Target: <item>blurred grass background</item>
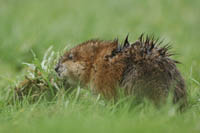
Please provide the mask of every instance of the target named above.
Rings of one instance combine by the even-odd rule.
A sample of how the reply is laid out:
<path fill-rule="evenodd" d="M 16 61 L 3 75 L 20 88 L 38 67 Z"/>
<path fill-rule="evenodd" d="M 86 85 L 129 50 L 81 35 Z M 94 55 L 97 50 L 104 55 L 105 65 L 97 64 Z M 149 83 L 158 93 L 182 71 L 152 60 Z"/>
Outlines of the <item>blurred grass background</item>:
<path fill-rule="evenodd" d="M 76 45 L 86 40 L 94 38 L 109 40 L 111 40 L 117 37 L 122 41 L 129 32 L 130 37 L 130 41 L 135 41 L 141 33 L 153 34 L 158 37 L 165 38 L 166 42 L 171 42 L 174 50 L 178 55 L 173 57 L 183 63 L 178 66 L 185 77 L 189 90 L 190 91 L 199 90 L 200 86 L 200 13 L 200 0 L 166 0 L 162 1 L 154 0 L 126 0 L 122 1 L 106 0 L 97 1 L 91 0 L 21 0 L 0 0 L 0 88 L 4 88 L 15 81 L 23 73 L 25 66 L 21 64 L 24 62 L 30 62 L 34 59 L 30 51 L 33 50 L 39 59 L 43 59 L 43 55 L 47 48 L 53 46 L 55 51 L 60 51 L 67 45 Z M 114 129 L 110 131 L 120 130 L 120 125 L 110 124 L 109 121 L 109 117 L 103 117 L 107 120 L 103 120 L 98 116 L 99 123 L 91 123 L 91 127 L 104 122 L 108 122 L 98 129 L 107 128 L 106 125 L 107 124 L 114 128 Z M 125 118 L 122 117 L 120 123 L 127 123 L 121 129 L 126 132 L 125 127 L 130 125 L 129 121 L 133 122 L 138 126 L 135 131 L 139 131 L 144 127 L 133 120 L 126 120 L 127 114 Z M 64 123 L 68 123 L 62 118 L 63 123 L 53 117 L 56 122 L 43 123 L 47 128 L 52 126 L 61 124 L 64 128 Z M 94 121 L 93 117 L 88 115 L 88 125 L 82 125 L 81 129 L 86 129 L 85 131 L 91 131 L 87 129 L 90 124 L 89 120 Z M 6 129 L 10 127 L 4 123 L 2 129 Z M 37 112 L 42 114 L 46 113 L 39 108 Z M 25 119 L 22 119 L 22 124 L 28 122 L 25 115 Z M 40 129 L 40 125 L 37 123 L 38 119 L 33 122 Z M 76 116 L 72 123 L 76 124 L 78 118 Z M 40 121 L 41 123 L 49 118 L 44 116 L 45 118 Z M 113 122 L 119 120 L 113 116 Z M 180 118 L 175 118 L 178 122 L 183 120 Z M 192 97 L 191 95 L 191 99 L 197 100 L 198 97 Z M 165 119 L 160 118 L 161 122 L 165 123 Z M 21 121 L 22 116 L 16 116 Z M 188 125 L 181 124 L 178 126 L 186 126 Z M 149 118 L 146 122 L 152 122 Z M 200 96 L 198 95 L 193 93 L 194 96 Z M 184 132 L 189 131 L 183 129 Z M 81 112 L 77 111 L 78 115 Z M 92 131 L 98 131 L 94 129 Z"/>

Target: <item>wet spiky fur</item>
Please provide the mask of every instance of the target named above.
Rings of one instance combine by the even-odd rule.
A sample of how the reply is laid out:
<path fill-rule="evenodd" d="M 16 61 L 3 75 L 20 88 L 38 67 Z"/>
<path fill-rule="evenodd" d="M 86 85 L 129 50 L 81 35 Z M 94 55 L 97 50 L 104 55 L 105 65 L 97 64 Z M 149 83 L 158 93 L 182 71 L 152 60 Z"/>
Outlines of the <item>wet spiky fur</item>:
<path fill-rule="evenodd" d="M 117 88 L 123 88 L 125 93 L 128 95 L 134 95 L 141 98 L 145 97 L 151 99 L 155 104 L 163 103 L 166 99 L 170 91 L 174 93 L 174 103 L 180 101 L 182 105 L 186 104 L 186 93 L 185 84 L 183 79 L 180 73 L 176 67 L 176 63 L 179 62 L 170 58 L 173 54 L 169 52 L 170 45 L 160 46 L 161 42 L 153 37 L 143 36 L 143 33 L 135 43 L 128 43 L 128 35 L 122 45 L 118 43 L 118 40 L 110 41 L 105 41 L 93 40 L 85 42 L 70 50 L 65 53 L 61 58 L 56 68 L 56 70 L 61 77 L 73 82 L 77 81 L 85 86 L 89 86 L 95 92 L 103 94 L 107 98 L 117 97 Z"/>

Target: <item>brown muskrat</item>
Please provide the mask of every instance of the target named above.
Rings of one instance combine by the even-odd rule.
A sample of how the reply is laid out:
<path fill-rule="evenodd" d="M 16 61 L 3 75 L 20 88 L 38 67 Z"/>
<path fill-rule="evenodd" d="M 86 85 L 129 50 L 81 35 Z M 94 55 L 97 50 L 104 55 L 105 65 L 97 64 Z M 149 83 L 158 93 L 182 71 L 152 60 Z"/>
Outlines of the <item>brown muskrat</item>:
<path fill-rule="evenodd" d="M 173 103 L 181 102 L 182 105 L 185 105 L 187 101 L 186 94 L 186 89 L 185 85 L 184 80 L 176 66 L 179 62 L 170 58 L 174 54 L 169 51 L 170 45 L 161 46 L 159 40 L 148 36 L 144 37 L 143 33 L 135 43 L 128 43 L 128 35 L 122 45 L 116 40 L 112 41 L 90 40 L 80 44 L 73 48 L 65 52 L 63 56 L 60 59 L 55 69 L 59 76 L 67 80 L 67 82 L 73 85 L 80 83 L 80 85 L 87 86 L 93 90 L 91 91 L 101 94 L 108 99 L 117 97 L 117 88 L 123 88 L 125 94 L 129 95 L 133 95 L 137 97 L 144 97 L 150 99 L 155 103 L 158 104 L 165 101 L 170 92 L 173 92 Z"/>

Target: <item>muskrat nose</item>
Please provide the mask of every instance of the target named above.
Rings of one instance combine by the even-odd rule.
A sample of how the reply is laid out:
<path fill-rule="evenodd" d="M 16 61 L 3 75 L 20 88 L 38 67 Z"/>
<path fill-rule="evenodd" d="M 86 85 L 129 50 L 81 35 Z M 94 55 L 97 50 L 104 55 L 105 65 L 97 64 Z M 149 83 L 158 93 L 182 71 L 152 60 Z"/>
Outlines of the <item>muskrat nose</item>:
<path fill-rule="evenodd" d="M 58 74 L 59 68 L 58 64 L 55 68 L 55 70 Z"/>

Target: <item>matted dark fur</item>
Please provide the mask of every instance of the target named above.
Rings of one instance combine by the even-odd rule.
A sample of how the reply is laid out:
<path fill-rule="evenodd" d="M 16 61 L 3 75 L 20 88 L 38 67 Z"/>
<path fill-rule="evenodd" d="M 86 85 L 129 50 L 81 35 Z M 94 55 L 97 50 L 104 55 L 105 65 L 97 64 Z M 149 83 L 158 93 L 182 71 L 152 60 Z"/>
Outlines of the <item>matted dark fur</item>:
<path fill-rule="evenodd" d="M 180 63 L 170 58 L 174 54 L 169 52 L 169 50 L 172 47 L 169 45 L 160 46 L 161 42 L 157 39 L 155 41 L 153 37 L 149 38 L 147 35 L 145 39 L 142 34 L 139 38 L 139 40 L 130 45 L 128 41 L 126 41 L 121 51 L 127 51 L 129 56 L 127 58 L 126 62 L 127 65 L 123 73 L 122 80 L 121 78 L 120 85 L 130 94 L 135 94 L 139 96 L 145 96 L 151 99 L 158 104 L 161 100 L 165 100 L 171 90 L 174 92 L 174 100 L 173 98 L 174 103 L 178 102 L 181 99 L 185 100 L 181 102 L 186 103 L 186 89 L 184 81 L 179 71 L 176 67 L 176 63 Z"/>
<path fill-rule="evenodd" d="M 88 86 L 95 92 L 102 94 L 107 98 L 117 97 L 117 88 L 123 88 L 125 93 L 128 95 L 134 95 L 141 98 L 145 97 L 151 99 L 155 104 L 163 103 L 166 99 L 170 91 L 175 95 L 173 99 L 174 103 L 181 102 L 182 106 L 187 103 L 186 96 L 186 89 L 184 81 L 179 71 L 175 65 L 179 62 L 169 58 L 174 54 L 169 52 L 170 45 L 161 46 L 159 40 L 153 37 L 143 36 L 143 33 L 135 43 L 129 43 L 127 36 L 123 44 L 119 44 L 118 40 L 111 41 L 107 41 L 91 40 L 83 43 L 75 47 L 68 51 L 61 57 L 59 62 L 56 68 L 57 73 L 62 77 L 68 80 L 72 84 L 81 83 L 81 85 Z"/>

